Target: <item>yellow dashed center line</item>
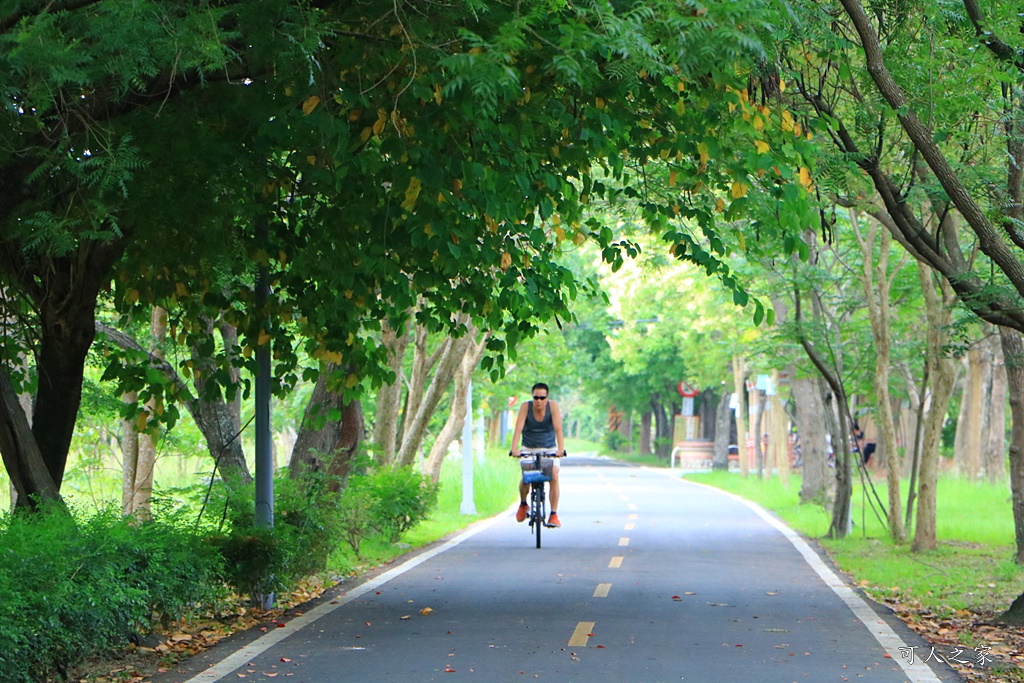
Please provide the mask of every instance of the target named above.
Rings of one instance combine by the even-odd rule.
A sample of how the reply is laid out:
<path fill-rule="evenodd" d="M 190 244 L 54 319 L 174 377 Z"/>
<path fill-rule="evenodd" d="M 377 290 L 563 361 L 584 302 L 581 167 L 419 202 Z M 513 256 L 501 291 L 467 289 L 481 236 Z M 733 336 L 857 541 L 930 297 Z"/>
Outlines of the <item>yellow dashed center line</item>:
<path fill-rule="evenodd" d="M 629 544 L 630 539 L 627 537 L 621 537 L 618 544 L 620 546 L 628 546 Z"/>
<path fill-rule="evenodd" d="M 625 530 L 631 530 L 635 529 L 635 523 L 627 523 L 625 526 Z"/>
<path fill-rule="evenodd" d="M 632 513 L 628 515 L 628 519 L 633 520 L 637 520 L 638 518 L 638 514 L 634 513 Z"/>
<path fill-rule="evenodd" d="M 621 567 L 624 557 L 622 556 L 613 556 L 609 564 L 609 568 L 617 568 Z"/>
<path fill-rule="evenodd" d="M 593 597 L 598 598 L 603 598 L 608 596 L 612 583 L 601 583 L 597 585 Z"/>
<path fill-rule="evenodd" d="M 585 647 L 592 632 L 595 622 L 579 622 L 574 631 L 568 643 L 569 647 Z"/>

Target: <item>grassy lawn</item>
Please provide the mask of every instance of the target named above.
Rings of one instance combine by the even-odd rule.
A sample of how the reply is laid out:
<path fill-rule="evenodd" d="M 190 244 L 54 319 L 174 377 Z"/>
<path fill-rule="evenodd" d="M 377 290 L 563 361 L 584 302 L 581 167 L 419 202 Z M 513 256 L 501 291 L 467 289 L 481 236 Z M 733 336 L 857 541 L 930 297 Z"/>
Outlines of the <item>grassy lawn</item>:
<path fill-rule="evenodd" d="M 800 505 L 799 500 L 800 477 L 791 477 L 787 487 L 774 478 L 762 480 L 733 473 L 686 474 L 686 479 L 726 490 L 758 503 L 776 514 L 795 530 L 819 541 L 840 569 L 849 574 L 871 595 L 881 601 L 914 602 L 938 615 L 950 615 L 965 610 L 986 614 L 1001 613 L 1024 588 L 1024 569 L 1013 562 L 1014 532 L 1008 485 L 967 482 L 953 478 L 940 479 L 937 491 L 938 508 L 937 525 L 939 547 L 935 552 L 911 553 L 909 543 L 894 544 L 871 507 L 863 486 L 858 481 L 853 489 L 853 530 L 844 540 L 825 539 L 830 520 L 829 514 L 821 505 Z M 888 500 L 885 484 L 876 482 L 875 486 L 882 501 Z"/>

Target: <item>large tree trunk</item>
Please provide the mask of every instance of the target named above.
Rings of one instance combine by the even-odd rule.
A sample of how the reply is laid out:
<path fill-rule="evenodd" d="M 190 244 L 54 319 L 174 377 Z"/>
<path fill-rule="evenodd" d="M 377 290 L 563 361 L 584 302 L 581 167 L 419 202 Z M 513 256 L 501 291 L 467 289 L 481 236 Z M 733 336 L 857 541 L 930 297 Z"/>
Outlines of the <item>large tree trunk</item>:
<path fill-rule="evenodd" d="M 770 400 L 769 444 L 771 452 L 772 465 L 783 487 L 788 487 L 790 469 L 789 450 L 789 417 L 785 411 L 781 395 L 780 373 L 776 369 L 772 374 L 773 382 L 775 391 Z"/>
<path fill-rule="evenodd" d="M 52 478 L 32 433 L 27 416 L 24 412 L 5 369 L 0 365 L 0 454 L 11 482 L 17 493 L 16 503 L 20 507 L 35 507 L 39 501 L 60 500 L 59 490 Z"/>
<path fill-rule="evenodd" d="M 822 399 L 824 389 L 819 379 L 801 378 L 792 380 L 791 387 L 792 395 L 796 406 L 795 417 L 802 461 L 802 479 L 800 493 L 801 504 L 826 502 L 832 482 L 827 461 L 825 414 L 825 405 Z"/>
<path fill-rule="evenodd" d="M 454 378 L 454 386 L 448 419 L 434 443 L 428 456 L 424 470 L 435 483 L 439 480 L 441 467 L 451 445 L 462 431 L 467 417 L 467 401 L 472 374 L 479 362 L 485 348 L 486 341 L 489 335 L 485 333 L 479 341 L 473 341 L 469 344 Z"/>
<path fill-rule="evenodd" d="M 361 404 L 358 400 L 345 401 L 341 393 L 329 388 L 338 385 L 337 375 L 346 376 L 349 370 L 328 362 L 322 369 L 306 406 L 303 419 L 290 457 L 289 476 L 300 481 L 308 472 L 326 472 L 332 479 L 328 488 L 336 492 L 340 491 L 365 432 Z"/>
<path fill-rule="evenodd" d="M 953 297 L 945 281 L 940 282 L 939 287 L 946 295 L 940 298 L 930 267 L 918 262 L 918 273 L 926 304 L 927 330 L 927 344 L 926 361 L 931 388 L 931 396 L 925 420 L 919 468 L 918 507 L 912 550 L 916 552 L 937 549 L 936 515 L 937 507 L 936 491 L 942 429 L 956 377 L 956 363 L 945 354 L 949 341 L 947 332 L 951 317 L 951 308 L 947 303 Z"/>
<path fill-rule="evenodd" d="M 902 515 L 900 489 L 900 465 L 897 453 L 897 442 L 890 390 L 891 329 L 890 322 L 890 292 L 892 283 L 901 268 L 899 264 L 889 273 L 889 262 L 891 235 L 874 221 L 870 221 L 866 234 L 861 232 L 857 212 L 850 209 L 851 223 L 861 249 L 863 267 L 860 276 L 866 299 L 875 347 L 875 363 L 874 386 L 877 399 L 876 416 L 879 429 L 881 453 L 885 456 L 888 496 L 888 524 L 890 536 L 899 543 L 905 539 Z M 876 239 L 879 239 L 879 255 L 876 262 L 874 251 Z M 864 447 L 863 443 L 858 445 L 861 452 Z"/>

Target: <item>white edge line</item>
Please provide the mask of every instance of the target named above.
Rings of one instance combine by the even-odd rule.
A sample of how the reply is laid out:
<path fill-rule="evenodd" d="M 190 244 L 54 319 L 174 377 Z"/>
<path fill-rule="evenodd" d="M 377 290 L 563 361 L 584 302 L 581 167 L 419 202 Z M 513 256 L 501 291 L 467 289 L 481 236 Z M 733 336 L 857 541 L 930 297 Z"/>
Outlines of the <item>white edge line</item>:
<path fill-rule="evenodd" d="M 490 519 L 479 522 L 450 540 L 410 559 L 328 602 L 319 605 L 300 616 L 292 619 L 224 658 L 214 665 L 184 682 L 186 683 L 211 683 L 221 679 L 286 638 L 351 601 L 362 596 L 404 573 L 448 550 L 488 528 L 504 515 L 500 514 Z"/>
<path fill-rule="evenodd" d="M 822 560 L 800 535 L 759 505 L 732 493 L 704 484 L 683 479 L 673 474 L 672 478 L 730 497 L 745 505 L 785 536 L 826 584 L 851 610 L 857 618 L 869 631 L 890 656 L 904 671 L 912 683 L 942 683 L 928 664 L 918 657 L 913 667 L 904 653 L 915 651 L 899 649 L 909 647 L 877 613 L 854 591 L 841 580 Z"/>

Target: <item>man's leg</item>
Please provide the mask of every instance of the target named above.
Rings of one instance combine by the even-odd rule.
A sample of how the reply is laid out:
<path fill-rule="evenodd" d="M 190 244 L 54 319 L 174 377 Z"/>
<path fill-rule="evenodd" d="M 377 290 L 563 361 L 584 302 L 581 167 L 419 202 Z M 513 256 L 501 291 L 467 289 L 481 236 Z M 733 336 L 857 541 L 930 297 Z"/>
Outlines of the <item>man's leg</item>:
<path fill-rule="evenodd" d="M 554 466 L 552 473 L 552 480 L 550 483 L 550 509 L 557 512 L 560 492 L 559 481 L 559 468 Z"/>
<path fill-rule="evenodd" d="M 525 520 L 528 514 L 528 508 L 526 502 L 526 498 L 529 491 L 529 485 L 522 481 L 521 480 L 519 485 L 520 503 L 516 513 L 516 518 L 517 522 L 521 522 Z"/>

